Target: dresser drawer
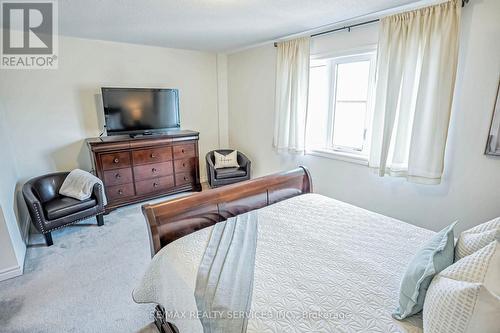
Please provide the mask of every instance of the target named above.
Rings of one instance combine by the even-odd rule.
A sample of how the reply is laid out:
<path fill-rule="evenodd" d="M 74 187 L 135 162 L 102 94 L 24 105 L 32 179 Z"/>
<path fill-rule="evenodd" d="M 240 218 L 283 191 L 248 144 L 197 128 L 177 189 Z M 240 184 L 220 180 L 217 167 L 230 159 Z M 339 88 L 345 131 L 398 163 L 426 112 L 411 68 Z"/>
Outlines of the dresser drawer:
<path fill-rule="evenodd" d="M 170 175 L 173 173 L 173 168 L 172 161 L 168 161 L 170 162 L 157 163 L 138 166 L 134 166 L 134 173 L 136 181 L 143 180 L 160 177 Z"/>
<path fill-rule="evenodd" d="M 183 145 L 179 145 L 173 146 L 173 151 L 174 159 L 184 159 L 192 157 L 195 157 L 196 153 L 195 146 L 195 144 L 185 144 Z"/>
<path fill-rule="evenodd" d="M 124 184 L 115 186 L 107 186 L 106 189 L 106 194 L 109 201 L 113 201 L 118 200 L 122 198 L 126 198 L 135 195 L 134 186 L 133 182 L 128 184 Z"/>
<path fill-rule="evenodd" d="M 175 172 L 178 173 L 188 173 L 193 172 L 191 171 L 195 169 L 195 165 L 196 159 L 194 158 L 188 158 L 190 159 L 176 160 L 174 162 L 175 168 Z"/>
<path fill-rule="evenodd" d="M 100 157 L 103 171 L 104 170 L 108 170 L 124 168 L 128 167 L 131 165 L 130 154 L 129 152 L 119 152 L 115 153 L 111 153 L 101 154 Z"/>
<path fill-rule="evenodd" d="M 195 179 L 194 175 L 191 173 L 176 173 L 175 177 L 176 185 L 176 186 L 180 186 L 193 183 Z"/>
<path fill-rule="evenodd" d="M 157 178 L 141 181 L 135 182 L 137 194 L 140 195 L 166 190 L 170 188 L 174 187 L 174 177 L 172 176 L 163 177 Z"/>
<path fill-rule="evenodd" d="M 172 147 L 161 147 L 159 148 L 145 149 L 141 150 L 137 150 L 132 152 L 134 165 L 148 164 L 161 162 L 168 161 L 172 160 Z"/>
<path fill-rule="evenodd" d="M 106 186 L 110 186 L 122 184 L 133 183 L 133 179 L 132 170 L 131 168 L 125 168 L 123 169 L 119 169 L 104 171 L 104 182 Z"/>

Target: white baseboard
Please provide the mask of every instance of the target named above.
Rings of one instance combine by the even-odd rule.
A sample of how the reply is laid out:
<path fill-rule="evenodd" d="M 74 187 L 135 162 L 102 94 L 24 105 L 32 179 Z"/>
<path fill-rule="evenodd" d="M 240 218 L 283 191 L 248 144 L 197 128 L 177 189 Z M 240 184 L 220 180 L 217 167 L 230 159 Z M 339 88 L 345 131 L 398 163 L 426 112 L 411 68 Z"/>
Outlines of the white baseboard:
<path fill-rule="evenodd" d="M 2 281 L 19 276 L 23 274 L 23 270 L 22 267 L 18 266 L 13 266 L 15 267 L 8 268 L 0 271 L 0 281 Z"/>

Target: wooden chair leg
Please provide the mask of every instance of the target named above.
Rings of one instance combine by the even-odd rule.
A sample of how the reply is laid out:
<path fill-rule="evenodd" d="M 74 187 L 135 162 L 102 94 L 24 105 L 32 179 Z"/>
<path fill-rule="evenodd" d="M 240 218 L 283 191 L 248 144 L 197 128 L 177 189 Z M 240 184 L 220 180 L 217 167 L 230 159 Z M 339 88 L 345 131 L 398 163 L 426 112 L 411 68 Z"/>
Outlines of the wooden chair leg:
<path fill-rule="evenodd" d="M 104 224 L 104 219 L 102 214 L 100 214 L 96 216 L 97 221 L 97 225 L 99 226 L 103 226 Z"/>
<path fill-rule="evenodd" d="M 46 233 L 44 235 L 47 247 L 48 246 L 54 245 L 53 244 L 52 236 L 50 232 Z"/>

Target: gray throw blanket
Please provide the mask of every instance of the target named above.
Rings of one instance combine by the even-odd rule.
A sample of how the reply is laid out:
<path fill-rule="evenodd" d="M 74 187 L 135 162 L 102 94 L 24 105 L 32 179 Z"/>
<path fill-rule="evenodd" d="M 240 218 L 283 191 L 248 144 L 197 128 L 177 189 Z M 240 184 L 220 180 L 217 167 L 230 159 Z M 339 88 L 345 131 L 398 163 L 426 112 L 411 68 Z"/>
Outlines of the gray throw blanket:
<path fill-rule="evenodd" d="M 195 297 L 204 333 L 233 333 L 246 332 L 248 316 L 241 313 L 248 314 L 251 304 L 253 285 L 257 236 L 258 216 L 256 210 L 231 218 L 214 226 L 209 241 L 198 270 L 195 293 Z"/>
<path fill-rule="evenodd" d="M 103 183 L 100 179 L 93 175 L 88 172 L 79 169 L 75 169 L 68 174 L 61 187 L 59 191 L 61 195 L 70 197 L 74 198 L 78 200 L 84 200 L 88 199 L 92 196 L 93 190 L 94 185 L 98 183 L 103 190 L 103 204 L 107 206 L 107 201 L 106 196 L 104 192 L 104 187 Z"/>

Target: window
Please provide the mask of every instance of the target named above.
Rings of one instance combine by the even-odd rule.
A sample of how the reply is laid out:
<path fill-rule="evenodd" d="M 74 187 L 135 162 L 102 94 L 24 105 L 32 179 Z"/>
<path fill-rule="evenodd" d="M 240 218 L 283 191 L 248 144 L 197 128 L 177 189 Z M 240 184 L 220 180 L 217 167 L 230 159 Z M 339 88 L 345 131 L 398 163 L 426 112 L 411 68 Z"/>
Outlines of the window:
<path fill-rule="evenodd" d="M 373 104 L 372 100 L 374 85 L 375 51 L 370 51 L 335 57 L 311 59 L 307 131 L 307 143 L 308 149 L 341 153 L 363 157 L 368 155 L 369 147 L 369 134 Z"/>

